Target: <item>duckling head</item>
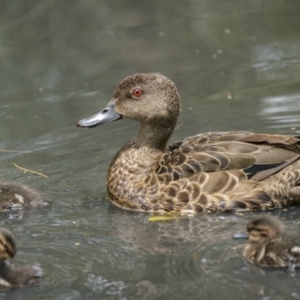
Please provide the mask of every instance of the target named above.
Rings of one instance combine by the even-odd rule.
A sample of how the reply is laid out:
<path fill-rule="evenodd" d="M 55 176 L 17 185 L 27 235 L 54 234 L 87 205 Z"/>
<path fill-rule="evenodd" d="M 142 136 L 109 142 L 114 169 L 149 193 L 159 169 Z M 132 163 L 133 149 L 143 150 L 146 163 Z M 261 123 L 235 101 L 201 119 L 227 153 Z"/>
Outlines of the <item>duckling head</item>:
<path fill-rule="evenodd" d="M 4 228 L 0 228 L 0 260 L 4 260 L 9 259 L 14 257 L 16 253 L 16 244 L 15 239 L 11 232 L 8 230 Z"/>
<path fill-rule="evenodd" d="M 283 234 L 284 233 L 284 229 L 282 224 L 277 218 L 267 215 L 263 215 L 265 216 L 260 216 L 255 218 L 248 223 L 247 228 L 247 232 L 249 240 L 252 243 L 261 245 L 267 243 L 272 240 L 280 238 Z"/>

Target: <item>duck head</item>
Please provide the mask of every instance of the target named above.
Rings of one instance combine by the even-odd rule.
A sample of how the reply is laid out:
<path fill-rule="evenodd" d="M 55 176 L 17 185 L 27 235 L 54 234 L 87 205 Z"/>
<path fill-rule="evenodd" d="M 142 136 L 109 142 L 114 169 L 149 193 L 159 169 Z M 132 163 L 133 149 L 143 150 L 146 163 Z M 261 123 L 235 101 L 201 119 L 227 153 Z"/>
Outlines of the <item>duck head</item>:
<path fill-rule="evenodd" d="M 91 128 L 110 122 L 125 118 L 135 120 L 143 124 L 152 124 L 156 126 L 169 127 L 173 130 L 176 124 L 180 109 L 180 103 L 178 91 L 172 81 L 162 75 L 155 73 L 141 73 L 129 76 L 122 80 L 116 87 L 113 93 L 113 97 L 104 109 L 98 113 L 90 117 L 80 120 L 77 124 L 78 127 Z"/>

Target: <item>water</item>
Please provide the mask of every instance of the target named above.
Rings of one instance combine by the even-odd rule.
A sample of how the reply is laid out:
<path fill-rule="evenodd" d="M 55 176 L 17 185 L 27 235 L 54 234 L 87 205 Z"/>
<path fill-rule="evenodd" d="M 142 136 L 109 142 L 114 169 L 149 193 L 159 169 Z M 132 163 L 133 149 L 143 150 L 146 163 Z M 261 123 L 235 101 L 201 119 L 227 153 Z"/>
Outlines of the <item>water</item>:
<path fill-rule="evenodd" d="M 294 278 L 282 270 L 267 270 L 249 267 L 241 257 L 242 241 L 232 239 L 233 234 L 242 230 L 253 214 L 204 215 L 150 223 L 147 215 L 127 212 L 111 206 L 106 199 L 105 177 L 109 163 L 117 151 L 137 130 L 137 123 L 124 120 L 91 130 L 76 129 L 75 125 L 78 120 L 102 109 L 109 100 L 115 84 L 125 76 L 135 72 L 157 71 L 169 77 L 178 85 L 182 100 L 181 127 L 175 131 L 171 141 L 201 132 L 227 130 L 249 130 L 274 133 L 299 134 L 299 82 L 300 76 L 299 3 L 295 1 L 178 0 L 174 1 L 98 1 L 94 0 L 73 2 L 32 0 L 19 2 L 3 1 L 0 5 L 0 178 L 24 183 L 40 191 L 49 204 L 46 208 L 0 215 L 1 225 L 10 228 L 16 236 L 18 244 L 17 262 L 21 264 L 40 263 L 45 273 L 40 283 L 13 290 L 0 292 L 0 299 L 44 299 L 300 299 L 299 272 Z M 299 230 L 300 208 L 271 212 L 283 220 L 289 230 Z M 20 171 L 13 163 L 46 174 L 48 179 Z"/>

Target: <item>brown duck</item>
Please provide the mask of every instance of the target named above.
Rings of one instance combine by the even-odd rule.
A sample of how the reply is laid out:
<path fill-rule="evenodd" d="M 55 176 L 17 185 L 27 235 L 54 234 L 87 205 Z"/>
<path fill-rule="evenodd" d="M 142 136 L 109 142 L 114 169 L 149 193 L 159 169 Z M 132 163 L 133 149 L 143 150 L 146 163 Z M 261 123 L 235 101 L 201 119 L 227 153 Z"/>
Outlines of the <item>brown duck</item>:
<path fill-rule="evenodd" d="M 25 284 L 35 280 L 42 276 L 42 270 L 37 266 L 18 266 L 14 264 L 8 262 L 7 259 L 11 259 L 15 256 L 16 252 L 16 244 L 15 239 L 11 232 L 4 228 L 0 228 L 0 286 L 8 288 L 15 287 L 19 287 Z"/>
<path fill-rule="evenodd" d="M 124 145 L 111 162 L 107 177 L 107 189 L 109 199 L 116 205 L 126 209 L 155 213 L 176 212 L 187 214 L 206 212 L 221 212 L 238 210 L 275 208 L 295 204 L 300 200 L 300 138 L 295 136 L 260 134 L 239 131 L 229 132 L 209 132 L 186 138 L 174 144 L 167 146 L 168 141 L 175 127 L 180 110 L 180 100 L 178 92 L 173 82 L 160 74 L 151 73 L 147 74 L 135 74 L 127 77 L 118 84 L 113 93 L 113 97 L 105 108 L 97 114 L 78 122 L 77 126 L 81 127 L 90 128 L 124 118 L 136 120 L 141 123 L 138 134 Z"/>
<path fill-rule="evenodd" d="M 248 223 L 247 228 L 247 233 L 249 241 L 244 250 L 243 255 L 249 263 L 267 267 L 286 267 L 293 271 L 295 267 L 300 267 L 300 246 L 295 245 L 286 235 L 282 224 L 279 220 L 271 216 L 265 215 L 257 217 Z"/>
<path fill-rule="evenodd" d="M 34 190 L 26 186 L 19 183 L 13 183 L 0 181 L 0 212 L 4 212 L 12 210 L 21 210 L 25 208 L 32 207 L 43 206 L 48 205 L 41 198 L 41 196 Z"/>

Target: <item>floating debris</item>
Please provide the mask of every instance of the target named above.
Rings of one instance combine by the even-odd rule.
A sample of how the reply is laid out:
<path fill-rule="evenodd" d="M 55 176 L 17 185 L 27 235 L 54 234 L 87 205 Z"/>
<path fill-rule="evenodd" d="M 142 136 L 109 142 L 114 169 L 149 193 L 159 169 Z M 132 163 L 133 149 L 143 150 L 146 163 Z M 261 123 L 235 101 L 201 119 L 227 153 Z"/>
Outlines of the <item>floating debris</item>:
<path fill-rule="evenodd" d="M 177 125 L 174 130 L 176 130 L 183 126 L 184 124 L 185 123 L 181 123 Z"/>
<path fill-rule="evenodd" d="M 14 163 L 13 164 L 14 166 L 24 171 L 25 173 L 28 172 L 41 176 L 46 178 L 50 178 L 48 176 L 38 172 L 28 169 L 21 167 L 18 165 Z"/>
<path fill-rule="evenodd" d="M 153 222 L 162 221 L 174 220 L 179 218 L 181 217 L 183 217 L 178 214 L 173 214 L 175 215 L 157 215 L 149 217 L 148 220 L 149 221 Z"/>

